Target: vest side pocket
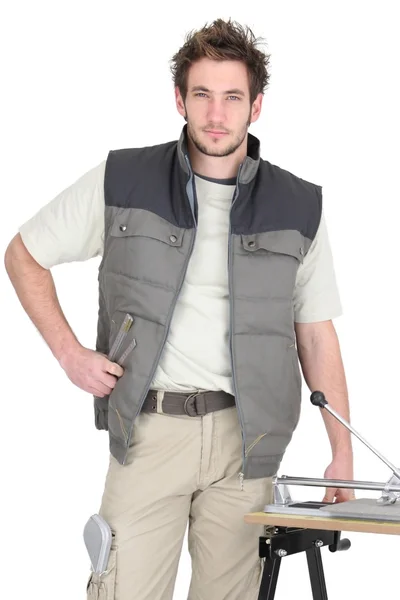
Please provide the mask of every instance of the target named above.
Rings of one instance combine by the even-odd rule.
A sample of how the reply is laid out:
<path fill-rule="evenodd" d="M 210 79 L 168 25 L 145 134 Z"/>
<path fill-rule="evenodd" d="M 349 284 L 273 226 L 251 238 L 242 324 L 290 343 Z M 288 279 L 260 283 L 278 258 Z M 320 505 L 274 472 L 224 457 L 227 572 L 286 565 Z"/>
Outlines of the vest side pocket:
<path fill-rule="evenodd" d="M 110 350 L 108 354 L 108 359 L 114 362 L 118 362 L 118 356 L 123 345 L 131 329 L 134 322 L 134 317 L 128 313 L 121 313 L 123 317 L 122 323 L 120 325 L 118 329 L 117 335 L 113 339 Z M 112 320 L 112 324 L 116 324 L 113 318 Z"/>
<path fill-rule="evenodd" d="M 108 359 L 124 367 L 127 358 L 135 348 L 137 344 L 134 334 L 134 318 L 131 314 L 120 311 L 116 311 L 111 321 L 110 350 L 108 354 Z"/>

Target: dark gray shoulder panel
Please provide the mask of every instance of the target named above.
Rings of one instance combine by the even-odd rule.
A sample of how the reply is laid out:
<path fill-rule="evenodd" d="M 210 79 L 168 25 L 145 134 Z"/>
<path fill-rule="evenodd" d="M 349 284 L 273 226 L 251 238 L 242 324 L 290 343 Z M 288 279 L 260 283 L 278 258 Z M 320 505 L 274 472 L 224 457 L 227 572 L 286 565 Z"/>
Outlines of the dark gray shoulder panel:
<path fill-rule="evenodd" d="M 240 234 L 249 234 L 287 229 L 296 230 L 312 241 L 315 236 L 320 222 L 322 207 L 322 189 L 319 185 L 306 181 L 287 171 L 266 161 L 261 160 L 259 169 L 255 178 L 247 184 L 239 184 L 239 197 L 232 211 L 232 225 L 233 233 Z"/>
<path fill-rule="evenodd" d="M 188 177 L 180 167 L 177 158 L 177 141 L 141 148 L 133 148 L 114 150 L 110 151 L 107 158 L 104 182 L 105 204 L 109 206 L 128 208 L 144 209 L 152 212 L 176 226 L 189 228 L 193 226 L 190 206 L 188 202 L 181 202 L 186 198 L 185 189 Z"/>
<path fill-rule="evenodd" d="M 107 159 L 104 182 L 105 202 L 107 206 L 139 209 L 143 209 L 154 213 L 177 227 L 190 228 L 194 226 L 192 213 L 186 191 L 189 175 L 182 167 L 178 155 L 178 142 L 174 141 L 154 146 L 110 151 Z M 232 209 L 232 233 L 246 235 L 263 232 L 289 229 L 298 231 L 304 236 L 313 241 L 320 222 L 322 206 L 322 188 L 260 158 L 259 167 L 253 179 L 239 182 L 239 196 Z"/>

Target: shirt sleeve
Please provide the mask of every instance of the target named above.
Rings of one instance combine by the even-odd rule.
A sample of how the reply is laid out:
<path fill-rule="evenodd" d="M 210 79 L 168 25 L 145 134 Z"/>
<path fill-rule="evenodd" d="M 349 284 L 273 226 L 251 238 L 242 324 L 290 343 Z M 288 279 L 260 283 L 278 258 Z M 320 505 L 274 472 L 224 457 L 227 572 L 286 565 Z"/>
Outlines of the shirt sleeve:
<path fill-rule="evenodd" d="M 300 265 L 297 274 L 294 296 L 294 321 L 300 323 L 314 322 L 330 320 L 343 314 L 341 302 L 337 285 L 332 254 L 323 210 L 317 233 L 303 261 Z"/>
<path fill-rule="evenodd" d="M 106 161 L 102 161 L 99 165 L 87 172 L 43 207 L 33 216 L 18 228 L 23 242 L 30 254 L 42 267 L 49 269 L 58 264 L 76 261 L 84 261 L 103 253 L 104 241 L 104 177 Z"/>

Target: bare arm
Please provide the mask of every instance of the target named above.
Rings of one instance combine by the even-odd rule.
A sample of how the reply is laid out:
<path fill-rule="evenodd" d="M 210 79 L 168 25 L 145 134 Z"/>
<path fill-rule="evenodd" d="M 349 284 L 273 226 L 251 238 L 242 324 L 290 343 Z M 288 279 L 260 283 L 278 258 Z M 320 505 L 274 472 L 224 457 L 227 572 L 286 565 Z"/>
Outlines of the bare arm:
<path fill-rule="evenodd" d="M 346 420 L 350 421 L 349 401 L 344 369 L 338 339 L 332 321 L 323 321 L 314 323 L 295 323 L 298 353 L 305 380 L 311 391 L 319 390 L 324 393 L 329 404 Z M 332 449 L 333 458 L 340 456 L 351 458 L 352 450 L 350 435 L 347 429 L 325 410 L 321 409 L 322 414 Z"/>
<path fill-rule="evenodd" d="M 79 342 L 66 319 L 59 303 L 51 271 L 40 266 L 27 250 L 19 233 L 11 241 L 7 248 L 4 259 L 5 267 L 17 295 L 24 309 L 45 340 L 54 355 L 72 382 L 86 391 L 99 396 L 103 396 L 110 393 L 116 382 L 116 376 L 123 375 L 123 369 L 118 365 L 110 361 L 103 355 L 83 347 Z"/>
<path fill-rule="evenodd" d="M 64 355 L 76 351 L 80 344 L 67 321 L 59 303 L 53 278 L 50 270 L 44 268 L 36 262 L 26 248 L 19 233 L 11 241 L 5 253 L 5 266 L 11 282 L 24 309 L 47 343 L 56 359 L 60 361 Z"/>
<path fill-rule="evenodd" d="M 350 422 L 350 414 L 346 381 L 339 343 L 335 329 L 331 320 L 311 323 L 295 323 L 298 353 L 307 385 L 311 391 L 322 391 L 330 405 L 346 420 Z M 332 461 L 323 474 L 326 479 L 354 480 L 353 456 L 350 432 L 325 410 L 320 408 L 332 449 Z M 326 488 L 323 501 L 333 502 L 335 500 L 341 502 L 354 499 L 354 491 L 350 489 L 334 488 Z"/>

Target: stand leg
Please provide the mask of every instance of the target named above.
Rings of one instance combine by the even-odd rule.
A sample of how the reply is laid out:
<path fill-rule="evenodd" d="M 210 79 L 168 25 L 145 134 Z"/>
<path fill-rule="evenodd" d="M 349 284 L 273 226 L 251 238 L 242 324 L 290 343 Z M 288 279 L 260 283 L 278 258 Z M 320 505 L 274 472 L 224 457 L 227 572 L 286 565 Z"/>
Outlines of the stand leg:
<path fill-rule="evenodd" d="M 310 579 L 313 596 L 313 600 L 328 600 L 323 567 L 320 548 L 314 547 L 306 550 Z"/>
<path fill-rule="evenodd" d="M 267 558 L 265 561 L 263 572 L 262 579 L 259 592 L 258 600 L 274 600 L 277 582 L 278 577 L 280 568 L 281 558 L 277 558 L 272 560 Z"/>

